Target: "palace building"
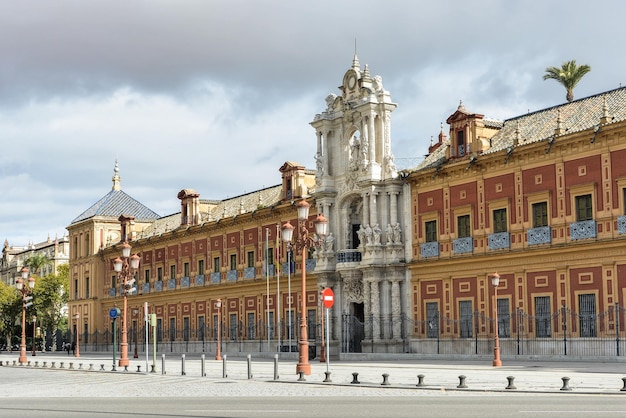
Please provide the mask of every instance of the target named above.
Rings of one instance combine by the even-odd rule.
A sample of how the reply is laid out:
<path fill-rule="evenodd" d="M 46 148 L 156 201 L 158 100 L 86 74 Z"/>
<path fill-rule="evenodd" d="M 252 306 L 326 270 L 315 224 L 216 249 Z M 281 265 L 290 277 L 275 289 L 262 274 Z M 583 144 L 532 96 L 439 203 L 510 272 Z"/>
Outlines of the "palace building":
<path fill-rule="evenodd" d="M 281 165 L 278 185 L 221 201 L 201 199 L 197 191 L 183 188 L 178 194 L 182 211 L 163 218 L 123 192 L 116 163 L 112 190 L 68 225 L 70 248 L 70 315 L 83 345 L 111 344 L 111 308 L 122 307 L 122 286 L 113 264 L 126 240 L 140 258 L 134 293 L 128 296 L 129 344 L 143 341 L 143 305 L 156 315 L 160 349 L 175 351 L 214 351 L 218 328 L 229 353 L 290 351 L 297 343 L 299 318 L 306 317 L 310 354 L 320 353 L 323 310 L 320 291 L 331 287 L 336 299 L 330 313 L 328 351 L 333 355 L 348 353 L 393 353 L 486 354 L 491 351 L 496 327 L 504 356 L 530 354 L 619 355 L 619 342 L 624 336 L 626 283 L 626 89 L 622 88 L 501 121 L 491 120 L 460 105 L 450 117 L 422 163 L 411 169 L 398 171 L 391 149 L 391 115 L 396 107 L 380 76 L 372 76 L 355 55 L 336 94 L 330 94 L 311 124 L 316 134 L 315 170 L 290 161 Z M 317 237 L 319 245 L 304 254 L 293 252 L 279 239 L 282 224 L 297 225 L 296 204 L 303 199 L 312 204 L 307 225 L 311 232 L 318 213 L 329 220 L 329 235 Z M 301 308 L 302 288 L 296 279 L 304 269 L 307 275 L 304 313 Z M 494 288 L 493 277 L 501 278 Z"/>

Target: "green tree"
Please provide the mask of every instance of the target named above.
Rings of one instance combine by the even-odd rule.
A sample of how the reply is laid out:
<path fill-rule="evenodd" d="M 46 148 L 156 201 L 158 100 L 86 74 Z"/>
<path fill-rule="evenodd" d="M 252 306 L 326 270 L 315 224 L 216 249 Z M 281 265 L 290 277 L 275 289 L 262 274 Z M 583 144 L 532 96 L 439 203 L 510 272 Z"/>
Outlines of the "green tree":
<path fill-rule="evenodd" d="M 34 307 L 41 322 L 43 329 L 51 332 L 53 337 L 52 345 L 56 348 L 56 336 L 57 330 L 64 320 L 64 309 L 68 302 L 69 298 L 69 264 L 59 265 L 57 274 L 44 277 L 37 280 L 33 293 L 33 301 Z"/>
<path fill-rule="evenodd" d="M 0 331 L 6 338 L 6 345 L 10 350 L 12 337 L 15 332 L 15 325 L 21 313 L 22 307 L 22 300 L 15 288 L 6 284 L 2 281 L 0 281 Z"/>
<path fill-rule="evenodd" d="M 569 103 L 574 100 L 573 88 L 577 85 L 584 75 L 586 75 L 592 68 L 588 65 L 577 65 L 575 60 L 571 60 L 563 63 L 561 67 L 549 67 L 545 69 L 546 73 L 543 77 L 544 80 L 553 79 L 557 81 L 565 87 L 567 92 L 566 95 L 566 99 Z"/>
<path fill-rule="evenodd" d="M 37 253 L 26 259 L 24 263 L 30 270 L 31 275 L 39 275 L 42 268 L 51 264 L 52 262 L 47 255 L 41 253 Z"/>

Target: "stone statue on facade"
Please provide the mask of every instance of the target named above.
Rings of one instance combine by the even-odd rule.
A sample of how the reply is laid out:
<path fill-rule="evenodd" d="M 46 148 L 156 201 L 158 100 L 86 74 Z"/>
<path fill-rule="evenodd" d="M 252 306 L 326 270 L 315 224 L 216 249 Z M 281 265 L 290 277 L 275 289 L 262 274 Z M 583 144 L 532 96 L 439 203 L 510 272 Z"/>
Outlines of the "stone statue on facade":
<path fill-rule="evenodd" d="M 381 243 L 381 233 L 382 231 L 379 225 L 380 224 L 375 224 L 373 230 L 373 241 L 374 245 L 380 245 Z"/>
<path fill-rule="evenodd" d="M 402 240 L 401 235 L 401 228 L 399 224 L 400 223 L 395 223 L 393 227 L 393 243 L 396 244 L 401 244 Z"/>
<path fill-rule="evenodd" d="M 367 244 L 370 245 L 372 244 L 372 237 L 373 233 L 372 228 L 368 225 L 370 224 L 366 224 L 365 227 L 365 235 Z"/>
<path fill-rule="evenodd" d="M 324 241 L 324 251 L 329 253 L 333 252 L 333 247 L 335 239 L 332 233 L 333 232 L 330 232 Z"/>
<path fill-rule="evenodd" d="M 392 244 L 393 242 L 393 229 L 391 225 L 389 223 L 386 228 L 386 243 L 388 244 Z"/>

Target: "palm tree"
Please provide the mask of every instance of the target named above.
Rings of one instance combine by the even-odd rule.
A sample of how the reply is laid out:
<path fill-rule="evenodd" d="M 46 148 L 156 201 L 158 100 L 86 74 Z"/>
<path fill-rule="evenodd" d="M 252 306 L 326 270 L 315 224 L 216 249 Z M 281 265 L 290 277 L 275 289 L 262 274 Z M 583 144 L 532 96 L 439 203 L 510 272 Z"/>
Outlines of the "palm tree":
<path fill-rule="evenodd" d="M 587 72 L 588 73 L 592 68 L 588 65 L 577 65 L 575 60 L 563 62 L 562 67 L 549 67 L 545 69 L 546 73 L 543 77 L 544 80 L 553 79 L 557 81 L 565 87 L 567 91 L 566 98 L 568 102 L 574 101 L 573 89 Z"/>
<path fill-rule="evenodd" d="M 29 267 L 32 274 L 38 275 L 41 273 L 41 269 L 46 266 L 52 264 L 52 260 L 46 255 L 41 253 L 36 253 L 31 256 L 24 261 L 24 264 Z"/>

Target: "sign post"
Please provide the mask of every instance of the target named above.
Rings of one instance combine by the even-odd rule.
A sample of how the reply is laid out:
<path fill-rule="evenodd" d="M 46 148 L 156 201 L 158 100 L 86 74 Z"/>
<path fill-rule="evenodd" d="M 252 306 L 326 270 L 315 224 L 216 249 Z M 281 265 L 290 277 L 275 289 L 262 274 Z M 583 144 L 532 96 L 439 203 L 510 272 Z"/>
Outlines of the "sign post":
<path fill-rule="evenodd" d="M 116 307 L 110 309 L 109 314 L 109 315 L 113 322 L 112 331 L 113 329 L 113 366 L 112 371 L 116 371 L 116 320 L 117 318 L 120 314 L 120 309 Z"/>
<path fill-rule="evenodd" d="M 334 303 L 334 294 L 332 288 L 325 288 L 322 293 L 322 299 L 324 306 L 326 309 L 326 344 L 328 347 L 326 356 L 326 360 L 327 372 L 329 371 L 330 345 L 329 334 L 329 312 L 332 307 Z"/>

